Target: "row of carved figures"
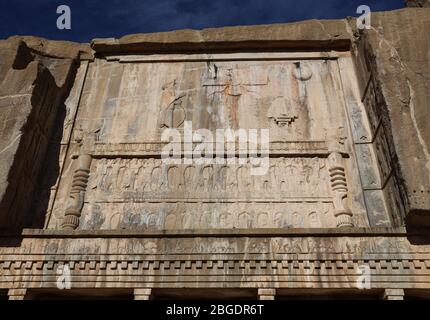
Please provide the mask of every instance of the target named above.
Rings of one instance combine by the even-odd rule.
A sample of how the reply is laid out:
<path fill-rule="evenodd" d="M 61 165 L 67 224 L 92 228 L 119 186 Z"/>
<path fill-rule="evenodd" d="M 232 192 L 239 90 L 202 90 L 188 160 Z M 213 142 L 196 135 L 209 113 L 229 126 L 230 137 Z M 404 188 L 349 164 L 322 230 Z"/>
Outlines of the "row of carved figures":
<path fill-rule="evenodd" d="M 174 205 L 156 206 L 137 204 L 98 204 L 90 206 L 82 218 L 82 229 L 119 229 L 124 228 L 175 229 L 242 228 L 284 228 L 317 227 L 333 227 L 335 222 L 332 212 L 332 203 L 318 203 L 260 204 L 254 204 L 245 206 L 214 204 L 201 205 L 193 203 L 181 203 Z M 106 212 L 113 212 L 113 214 L 106 216 Z"/>
<path fill-rule="evenodd" d="M 91 173 L 90 184 L 90 189 L 97 189 L 102 192 L 112 194 L 126 191 L 149 192 L 167 192 L 174 191 L 194 193 L 209 192 L 238 192 L 248 191 L 253 192 L 266 191 L 290 194 L 304 193 L 308 196 L 325 195 L 329 192 L 329 175 L 326 164 L 326 159 L 318 158 L 276 158 L 270 159 L 269 167 L 266 175 L 251 175 L 251 164 L 217 165 L 164 165 L 160 159 L 117 159 L 98 159 L 96 170 Z"/>
<path fill-rule="evenodd" d="M 111 184 L 106 184 L 107 178 L 111 178 L 112 170 L 116 164 L 116 187 L 121 180 L 120 186 L 130 187 L 135 185 L 140 177 L 145 178 L 145 175 L 139 176 L 140 168 L 147 168 L 148 179 L 141 181 L 152 188 L 155 181 L 156 191 L 161 190 L 162 186 L 176 186 L 175 192 L 187 186 L 204 189 L 202 191 L 211 192 L 217 182 L 225 183 L 231 181 L 235 182 L 236 190 L 254 192 L 261 189 L 259 187 L 268 185 L 273 188 L 274 182 L 280 182 L 275 190 L 282 191 L 282 183 L 289 181 L 285 177 L 289 173 L 294 182 L 299 192 L 307 189 L 298 189 L 307 182 L 309 187 L 319 186 L 320 179 L 314 182 L 311 177 L 320 177 L 321 172 L 329 173 L 331 192 L 333 197 L 334 215 L 337 227 L 348 227 L 353 226 L 352 213 L 349 207 L 348 190 L 345 169 L 341 153 L 333 152 L 329 155 L 327 163 L 323 159 L 315 158 L 279 158 L 270 167 L 267 180 L 256 180 L 263 183 L 256 187 L 255 180 L 251 180 L 250 164 L 235 166 L 221 166 L 216 172 L 213 165 L 205 165 L 200 167 L 180 165 L 163 165 L 160 159 L 110 159 L 98 160 L 106 166 L 97 165 L 95 172 L 101 174 L 101 182 L 96 183 L 92 182 L 92 189 L 104 190 L 111 193 L 112 180 L 108 180 Z M 90 176 L 92 157 L 86 154 L 82 154 L 78 158 L 77 166 L 74 172 L 70 192 L 66 205 L 64 219 L 62 225 L 63 229 L 74 229 L 78 227 L 81 214 L 84 204 L 84 199 Z M 165 227 L 179 225 L 183 228 L 189 228 L 189 223 L 196 221 L 192 216 L 190 210 L 182 209 L 179 214 L 165 216 Z M 257 221 L 257 225 L 266 225 L 265 221 L 269 220 L 267 212 L 263 211 L 249 221 Z M 227 211 L 219 217 L 230 217 L 232 223 L 242 220 Z M 199 225 L 202 225 L 203 213 L 200 209 L 197 213 L 201 215 Z M 234 228 L 225 218 L 221 225 L 227 225 Z M 214 210 L 209 210 L 208 214 L 213 215 Z M 138 167 L 139 162 L 143 162 L 144 166 Z M 313 193 L 304 193 L 308 198 Z M 230 191 L 227 183 L 225 191 Z M 291 190 L 287 196 L 294 194 Z M 311 175 L 315 168 L 316 174 Z M 276 220 L 272 214 L 272 221 Z M 260 178 L 267 176 L 256 176 Z M 153 174 L 158 170 L 157 175 Z M 241 189 L 242 185 L 246 189 Z"/>

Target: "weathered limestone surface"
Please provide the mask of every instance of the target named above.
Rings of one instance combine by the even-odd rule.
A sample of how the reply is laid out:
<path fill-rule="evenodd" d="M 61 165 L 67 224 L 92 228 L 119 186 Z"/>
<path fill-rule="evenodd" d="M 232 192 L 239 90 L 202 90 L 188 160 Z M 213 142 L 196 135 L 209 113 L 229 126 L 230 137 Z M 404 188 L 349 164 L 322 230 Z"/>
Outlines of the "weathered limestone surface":
<path fill-rule="evenodd" d="M 124 52 L 130 53 L 135 52 L 177 52 L 181 50 L 197 50 L 204 51 L 213 50 L 217 51 L 230 50 L 244 50 L 248 48 L 271 49 L 277 48 L 284 49 L 293 48 L 297 50 L 309 48 L 344 49 L 349 46 L 351 37 L 348 24 L 342 20 L 311 20 L 300 23 L 279 24 L 252 26 L 231 27 L 199 30 L 183 30 L 159 33 L 129 35 L 118 39 L 93 39 L 91 46 L 95 51 L 102 54 Z"/>
<path fill-rule="evenodd" d="M 406 5 L 409 7 L 430 7 L 430 1 L 428 0 L 406 0 Z"/>
<path fill-rule="evenodd" d="M 194 61 L 186 57 L 184 62 L 145 62 L 140 64 L 114 61 L 99 61 L 89 67 L 84 93 L 76 118 L 71 145 L 75 159 L 68 157 L 64 165 L 69 170 L 61 177 L 48 224 L 49 228 L 57 229 L 62 225 L 78 227 L 82 229 L 114 229 L 125 228 L 186 229 L 284 227 L 334 227 L 347 222 L 339 221 L 339 215 L 351 215 L 351 225 L 368 226 L 367 215 L 361 191 L 359 175 L 351 148 L 349 131 L 340 129 L 348 126 L 342 99 L 337 65 L 333 60 L 267 61 L 264 53 L 257 61 L 242 62 L 240 56 L 228 57 L 239 61 L 223 61 L 215 54 L 208 60 Z M 160 158 L 163 145 L 160 136 L 166 128 L 176 128 L 184 132 L 185 120 L 191 121 L 195 129 L 266 129 L 270 130 L 271 158 L 265 176 L 252 176 L 250 162 L 244 164 L 214 165 L 182 164 L 164 165 Z M 82 189 L 84 200 L 72 186 L 89 170 Z M 335 175 L 344 180 L 345 196 L 331 181 Z M 343 168 L 344 172 L 335 173 L 331 171 L 333 167 Z M 92 155 L 84 165 L 83 159 L 88 154 Z M 143 79 L 154 79 L 148 83 Z"/>
<path fill-rule="evenodd" d="M 367 31 L 360 36 L 360 43 L 364 48 L 364 54 L 367 58 L 367 78 L 364 83 L 368 86 L 368 90 L 363 90 L 364 96 L 372 94 L 368 91 L 374 90 L 376 98 L 376 117 L 382 121 L 382 125 L 388 137 L 387 142 L 389 151 L 396 175 L 396 184 L 401 186 L 403 199 L 407 214 L 407 222 L 411 225 L 426 225 L 430 223 L 429 217 L 430 199 L 430 125 L 428 119 L 428 103 L 430 99 L 429 80 L 430 69 L 429 56 L 430 41 L 427 30 L 430 25 L 430 9 L 407 9 L 390 12 L 372 14 L 372 29 Z"/>
<path fill-rule="evenodd" d="M 372 14 L 372 29 L 356 31 L 355 20 L 306 21 L 299 23 L 132 35 L 117 39 L 94 39 L 91 46 L 29 37 L 13 37 L 0 43 L 0 228 L 7 229 L 0 234 L 0 288 L 8 289 L 11 300 L 37 295 L 33 289 L 57 289 L 59 275 L 67 265 L 70 272 L 72 289 L 103 288 L 130 290 L 137 300 L 157 297 L 161 288 L 252 289 L 259 299 L 274 299 L 286 289 L 358 289 L 364 271 L 370 275 L 370 287 L 379 298 L 394 299 L 406 298 L 411 290 L 430 289 L 430 249 L 428 231 L 409 228 L 430 225 L 430 130 L 427 118 L 429 95 L 429 39 L 430 9 L 413 8 Z M 177 129 L 181 134 L 187 131 L 186 121 L 192 121 L 193 129 L 270 129 L 268 174 L 259 177 L 249 174 L 255 165 L 250 162 L 230 164 L 162 164 L 161 153 L 166 143 L 160 138 L 165 129 Z M 234 160 L 244 151 L 239 147 L 234 148 Z"/>
<path fill-rule="evenodd" d="M 428 148 L 430 131 L 425 116 L 428 98 L 428 56 L 429 40 L 426 33 L 429 16 L 429 9 L 404 9 L 391 12 L 372 14 L 372 29 L 363 33 L 359 45 L 365 47 L 366 65 L 372 74 L 371 86 L 366 95 L 373 89 L 378 109 L 382 109 L 378 119 L 383 122 L 387 137 L 388 150 L 395 172 L 391 183 L 400 185 L 402 189 L 402 200 L 408 213 L 407 220 L 413 225 L 427 224 L 426 212 L 429 207 L 429 157 Z M 92 44 L 93 48 L 102 54 L 109 54 L 121 52 L 150 52 L 180 50 L 222 50 L 225 46 L 231 49 L 245 49 L 257 45 L 303 48 L 321 47 L 330 48 L 346 48 L 352 39 L 356 20 L 349 22 L 338 20 L 336 21 L 310 21 L 298 24 L 290 24 L 267 26 L 237 27 L 218 29 L 190 30 L 153 34 L 130 35 L 119 39 L 95 39 Z M 368 79 L 364 79 L 363 87 L 367 89 Z"/>
<path fill-rule="evenodd" d="M 31 221 L 25 221 L 25 215 L 30 209 L 33 200 L 39 189 L 38 178 L 41 171 L 55 122 L 73 80 L 79 58 L 79 53 L 84 47 L 69 43 L 55 42 L 29 37 L 13 37 L 7 40 L 0 41 L 0 117 L 1 121 L 0 160 L 0 224 L 2 228 L 12 228 L 24 225 L 31 226 Z M 87 47 L 87 58 L 92 51 Z M 26 217 L 37 220 L 36 216 Z"/>

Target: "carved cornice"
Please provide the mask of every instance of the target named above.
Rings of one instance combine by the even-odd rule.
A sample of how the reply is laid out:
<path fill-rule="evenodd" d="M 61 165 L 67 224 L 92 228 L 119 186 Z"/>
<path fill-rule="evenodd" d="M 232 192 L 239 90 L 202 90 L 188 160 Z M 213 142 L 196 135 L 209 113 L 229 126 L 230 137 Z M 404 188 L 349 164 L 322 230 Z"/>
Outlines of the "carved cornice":
<path fill-rule="evenodd" d="M 356 287 L 363 266 L 370 272 L 372 288 L 396 287 L 409 288 L 430 288 L 430 246 L 412 244 L 403 229 L 363 229 L 353 228 L 347 233 L 339 229 L 320 229 L 321 236 L 312 236 L 309 230 L 290 230 L 289 236 L 268 237 L 263 235 L 263 229 L 253 231 L 254 237 L 247 237 L 239 231 L 234 238 L 217 236 L 213 233 L 203 237 L 190 232 L 180 231 L 149 236 L 126 230 L 129 235 L 116 238 L 113 232 L 99 231 L 85 235 L 82 231 L 69 232 L 52 230 L 25 230 L 19 247 L 3 247 L 0 252 L 0 287 L 9 287 L 12 283 L 22 288 L 55 288 L 59 270 L 63 270 L 66 264 L 69 269 L 73 288 L 96 287 L 205 287 L 257 287 L 261 282 L 281 288 Z M 118 237 L 122 232 L 115 231 Z"/>
<path fill-rule="evenodd" d="M 63 256 L 49 256 L 43 260 L 34 256 L 18 260 L 0 260 L 0 287 L 7 287 L 7 282 L 27 288 L 55 288 L 58 280 L 58 270 L 62 270 L 66 264 L 70 271 L 70 279 L 73 287 L 129 287 L 140 286 L 163 287 L 167 286 L 218 287 L 233 287 L 240 283 L 242 287 L 256 287 L 261 283 L 270 283 L 279 288 L 316 288 L 320 286 L 331 288 L 348 287 L 357 287 L 357 280 L 361 273 L 360 269 L 363 265 L 368 266 L 371 277 L 371 288 L 397 287 L 408 288 L 430 288 L 430 255 L 421 255 L 405 259 L 376 256 L 371 259 L 333 258 L 302 258 L 295 256 L 286 256 L 273 259 L 256 259 L 252 257 L 231 259 L 225 258 L 188 257 L 144 259 L 131 256 L 113 257 L 99 257 L 84 256 L 68 259 Z"/>

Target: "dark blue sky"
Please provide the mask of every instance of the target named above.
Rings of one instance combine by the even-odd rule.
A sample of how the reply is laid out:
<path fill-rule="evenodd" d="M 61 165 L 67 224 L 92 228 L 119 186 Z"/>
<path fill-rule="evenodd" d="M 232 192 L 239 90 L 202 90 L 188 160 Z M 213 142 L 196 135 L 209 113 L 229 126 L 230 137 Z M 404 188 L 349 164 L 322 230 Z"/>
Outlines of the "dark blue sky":
<path fill-rule="evenodd" d="M 0 38 L 6 38 L 12 35 L 35 35 L 53 39 L 60 39 L 87 42 L 96 37 L 119 37 L 123 35 L 134 33 L 166 31 L 177 29 L 190 28 L 200 29 L 210 27 L 291 22 L 315 18 L 319 19 L 342 18 L 349 16 L 357 16 L 356 11 L 357 7 L 362 4 L 368 5 L 372 11 L 382 11 L 396 9 L 404 7 L 404 0 L 108 0 L 102 1 L 86 0 L 0 0 Z M 62 4 L 70 5 L 72 13 L 72 30 L 58 30 L 56 26 L 57 15 L 56 8 Z"/>

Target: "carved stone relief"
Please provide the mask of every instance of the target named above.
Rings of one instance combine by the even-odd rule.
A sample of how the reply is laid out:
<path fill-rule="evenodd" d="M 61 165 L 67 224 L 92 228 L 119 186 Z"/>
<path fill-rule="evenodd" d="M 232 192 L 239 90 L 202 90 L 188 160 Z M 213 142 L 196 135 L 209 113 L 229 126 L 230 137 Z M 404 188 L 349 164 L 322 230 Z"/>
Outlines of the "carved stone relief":
<path fill-rule="evenodd" d="M 204 197 L 211 194 L 225 199 L 225 193 L 231 198 L 240 198 L 241 194 L 252 193 L 254 198 L 265 198 L 269 197 L 280 198 L 308 197 L 306 198 L 330 197 L 328 164 L 327 159 L 315 157 L 311 158 L 271 158 L 267 174 L 262 176 L 250 175 L 251 163 L 242 164 L 207 165 L 185 164 L 166 165 L 159 159 L 152 158 L 144 159 L 102 158 L 95 161 L 89 184 L 92 197 L 98 200 L 109 199 L 135 199 L 158 196 L 165 198 L 198 197 Z"/>
<path fill-rule="evenodd" d="M 261 228 L 293 228 L 316 227 L 336 227 L 336 222 L 333 213 L 333 206 L 331 202 L 319 202 L 315 201 L 303 202 L 291 202 L 247 202 L 225 203 L 180 202 L 174 203 L 170 202 L 122 203 L 98 203 L 86 204 L 81 220 L 80 229 L 87 230 L 104 229 L 175 230 L 192 229 L 238 229 Z"/>
<path fill-rule="evenodd" d="M 333 259 L 333 254 L 345 254 L 344 258 L 355 257 L 359 259 L 365 258 L 369 260 L 385 257 L 389 259 L 411 259 L 416 254 L 430 254 L 430 245 L 415 245 L 409 242 L 406 237 L 313 237 L 275 237 L 250 237 L 228 238 L 213 237 L 173 238 L 146 238 L 142 239 L 122 238 L 96 239 L 89 243 L 87 239 L 62 239 L 62 245 L 59 244 L 58 239 L 44 239 L 45 245 L 31 247 L 30 241 L 35 239 L 24 239 L 22 254 L 31 249 L 33 253 L 40 251 L 43 255 L 64 254 L 64 249 L 68 249 L 67 254 L 73 255 L 77 254 L 86 255 L 98 254 L 127 255 L 127 256 L 147 254 L 173 255 L 178 254 L 206 254 L 210 255 L 225 254 L 230 254 L 238 256 L 245 254 L 326 254 Z M 306 259 L 311 258 L 307 255 Z"/>
<path fill-rule="evenodd" d="M 140 142 L 144 140 L 158 141 L 163 128 L 181 128 L 183 121 L 192 121 L 195 128 L 205 128 L 211 130 L 222 128 L 267 128 L 271 130 L 272 140 L 298 141 L 319 140 L 324 134 L 324 128 L 331 126 L 334 118 L 337 123 L 339 110 L 333 110 L 330 104 L 331 99 L 341 99 L 334 88 L 325 88 L 333 85 L 326 80 L 324 60 L 300 61 L 261 61 L 217 61 L 197 62 L 125 64 L 105 63 L 93 68 L 101 69 L 96 72 L 90 69 L 90 74 L 94 73 L 93 86 L 90 93 L 85 95 L 85 115 L 77 121 L 76 128 L 84 121 L 90 120 L 88 131 L 93 132 L 99 129 L 100 141 L 106 143 Z"/>
<path fill-rule="evenodd" d="M 346 227 L 367 225 L 360 184 L 354 161 L 345 112 L 338 107 L 342 105 L 342 96 L 337 87 L 337 74 L 329 70 L 327 60 L 288 61 L 207 61 L 168 63 L 117 64 L 105 62 L 92 66 L 89 71 L 91 83 L 73 129 L 74 143 L 80 145 L 87 138 L 85 153 L 90 154 L 91 160 L 85 168 L 79 166 L 82 151 L 75 150 L 65 168 L 77 168 L 71 177 L 63 176 L 53 208 L 53 219 L 50 227 L 93 229 L 143 228 L 159 230 L 164 229 L 192 229 Z M 270 160 L 267 174 L 260 176 L 250 175 L 251 164 L 200 165 L 188 164 L 164 165 L 159 157 L 163 144 L 159 138 L 164 129 L 182 129 L 185 121 L 191 121 L 194 130 L 202 128 L 212 131 L 219 128 L 270 129 Z"/>
<path fill-rule="evenodd" d="M 62 226 L 63 229 L 76 229 L 79 225 L 79 220 L 84 204 L 84 199 L 88 181 L 90 171 L 91 159 L 92 161 L 91 155 L 85 154 L 81 154 L 78 159 L 78 167 L 75 171 L 73 175 L 72 184 L 69 197 L 66 204 L 65 215 Z"/>
<path fill-rule="evenodd" d="M 267 113 L 268 118 L 273 120 L 277 126 L 281 127 L 285 126 L 289 126 L 298 118 L 297 113 L 291 105 L 288 100 L 282 98 L 278 98 L 273 101 Z"/>
<path fill-rule="evenodd" d="M 340 227 L 350 227 L 354 226 L 351 218 L 353 214 L 349 207 L 348 198 L 348 190 L 344 164 L 342 155 L 341 154 L 341 146 L 343 145 L 346 138 L 344 132 L 343 127 L 331 128 L 327 131 L 327 137 L 329 152 L 331 152 L 328 159 L 329 163 L 330 181 L 334 197 L 333 201 L 335 209 L 335 215 L 338 221 L 337 226 Z"/>

